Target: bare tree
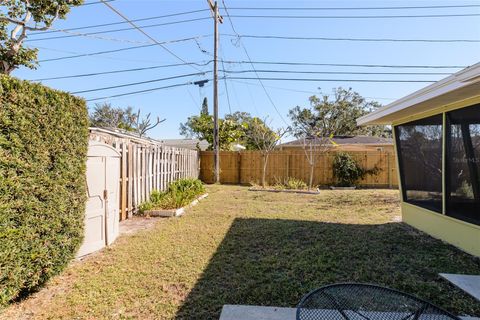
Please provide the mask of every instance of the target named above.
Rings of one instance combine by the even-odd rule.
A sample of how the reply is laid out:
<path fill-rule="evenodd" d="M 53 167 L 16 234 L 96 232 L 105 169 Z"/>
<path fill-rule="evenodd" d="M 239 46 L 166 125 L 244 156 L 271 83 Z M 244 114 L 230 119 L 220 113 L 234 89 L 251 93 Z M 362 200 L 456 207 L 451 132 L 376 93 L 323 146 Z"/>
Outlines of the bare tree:
<path fill-rule="evenodd" d="M 310 191 L 313 186 L 314 169 L 318 160 L 331 147 L 332 143 L 330 137 L 326 137 L 313 135 L 314 136 L 306 135 L 303 138 L 303 146 L 306 158 L 310 168 L 309 177 L 309 181 L 308 186 Z"/>
<path fill-rule="evenodd" d="M 330 149 L 333 144 L 332 137 L 339 132 L 344 124 L 344 115 L 345 111 L 341 110 L 336 104 L 329 103 L 326 96 L 322 99 L 313 96 L 309 98 L 310 104 L 310 108 L 302 108 L 298 106 L 289 111 L 289 116 L 292 121 L 292 129 L 294 136 L 304 141 L 304 148 L 307 160 L 310 166 L 309 188 L 313 188 L 313 181 L 314 169 L 317 161 L 320 156 Z"/>
<path fill-rule="evenodd" d="M 249 128 L 248 133 L 251 139 L 261 153 L 262 157 L 262 182 L 261 180 L 262 187 L 266 187 L 266 171 L 268 162 L 268 158 L 270 154 L 274 149 L 277 144 L 281 139 L 284 136 L 289 132 L 289 128 L 280 128 L 275 131 L 269 128 L 266 124 L 266 118 L 262 122 L 259 118 L 254 118 Z"/>
<path fill-rule="evenodd" d="M 140 137 L 145 136 L 146 132 L 154 128 L 167 119 L 162 119 L 161 121 L 159 116 L 153 124 L 151 118 L 150 120 L 151 113 L 148 113 L 145 118 L 140 119 L 140 111 L 139 109 L 136 118 L 136 129 Z"/>

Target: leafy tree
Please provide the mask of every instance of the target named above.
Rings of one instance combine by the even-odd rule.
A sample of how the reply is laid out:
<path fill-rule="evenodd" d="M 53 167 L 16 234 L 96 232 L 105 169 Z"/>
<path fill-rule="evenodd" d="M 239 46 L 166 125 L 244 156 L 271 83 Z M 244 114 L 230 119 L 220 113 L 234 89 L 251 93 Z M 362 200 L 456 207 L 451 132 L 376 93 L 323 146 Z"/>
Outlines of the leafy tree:
<path fill-rule="evenodd" d="M 350 88 L 346 89 L 340 87 L 333 90 L 333 99 L 323 93 L 320 97 L 314 96 L 309 97 L 311 111 L 317 112 L 317 119 L 324 119 L 324 126 L 328 127 L 331 122 L 335 122 L 335 129 L 328 134 L 336 135 L 363 135 L 391 137 L 391 129 L 385 126 L 379 126 L 359 127 L 356 122 L 358 118 L 367 114 L 381 107 L 381 104 L 375 101 L 368 101 L 358 93 L 354 91 Z M 297 113 L 301 108 L 297 106 L 295 109 Z M 306 112 L 303 116 L 309 116 Z"/>
<path fill-rule="evenodd" d="M 144 136 L 146 132 L 154 128 L 159 124 L 165 121 L 165 119 L 161 120 L 157 117 L 156 121 L 152 123 L 151 114 L 147 114 L 145 118 L 141 118 L 139 109 L 135 114 L 132 107 L 120 108 L 122 107 L 114 107 L 109 103 L 105 103 L 96 105 L 93 112 L 90 116 L 90 125 L 96 127 L 102 127 L 117 128 L 132 132 L 136 132 L 140 137 Z"/>
<path fill-rule="evenodd" d="M 195 137 L 201 140 L 206 140 L 209 144 L 208 150 L 213 150 L 213 131 L 214 127 L 213 116 L 202 112 L 198 115 L 189 117 L 186 122 L 180 125 L 180 134 L 190 138 Z M 244 136 L 244 131 L 239 129 L 238 123 L 230 119 L 223 119 L 219 118 L 219 144 L 220 150 L 230 150 L 233 143 L 237 142 Z"/>
<path fill-rule="evenodd" d="M 205 97 L 202 103 L 201 114 L 208 115 L 209 113 L 208 106 L 208 102 L 207 97 Z"/>
<path fill-rule="evenodd" d="M 104 127 L 119 128 L 128 131 L 134 132 L 137 120 L 137 116 L 132 107 L 120 108 L 122 107 L 114 107 L 109 103 L 104 103 L 102 104 L 96 104 L 94 108 L 93 112 L 90 116 L 90 120 L 91 126 L 98 127 Z"/>
<path fill-rule="evenodd" d="M 340 87 L 333 90 L 333 100 L 327 94 L 320 97 L 314 96 L 309 97 L 310 107 L 304 108 L 297 106 L 289 111 L 289 116 L 292 121 L 292 133 L 298 138 L 304 139 L 304 148 L 307 160 L 310 166 L 310 177 L 309 186 L 311 189 L 313 182 L 313 176 L 314 168 L 319 156 L 330 148 L 331 144 L 331 138 L 336 135 L 364 135 L 391 136 L 390 130 L 386 126 L 359 127 L 356 122 L 358 118 L 374 110 L 381 105 L 377 102 L 368 102 L 359 94 L 351 89 L 345 89 Z"/>
<path fill-rule="evenodd" d="M 2 0 L 0 4 L 0 73 L 9 74 L 15 69 L 22 65 L 32 69 L 36 67 L 38 49 L 27 48 L 23 45 L 29 31 L 43 31 L 49 29 L 57 18 L 64 19 L 72 6 L 78 6 L 82 4 L 84 0 Z"/>
<path fill-rule="evenodd" d="M 269 128 L 262 120 L 256 117 L 252 117 L 249 113 L 237 111 L 231 114 L 226 114 L 224 119 L 219 118 L 219 137 L 221 150 L 230 150 L 233 143 L 239 143 L 246 147 L 247 150 L 259 150 L 258 146 L 252 138 L 252 131 L 253 125 L 263 125 L 267 131 L 274 134 L 274 131 Z M 207 141 L 209 144 L 209 150 L 213 150 L 213 116 L 208 114 L 208 104 L 205 97 L 200 114 L 188 118 L 186 122 L 180 125 L 180 134 L 190 138 L 195 137 L 198 139 Z"/>
<path fill-rule="evenodd" d="M 260 118 L 251 116 L 250 113 L 237 111 L 231 114 L 225 115 L 225 119 L 235 121 L 238 125 L 239 130 L 243 131 L 243 135 L 239 143 L 246 147 L 247 150 L 258 150 L 260 149 L 257 142 L 253 137 L 252 129 L 255 128 L 257 131 L 260 127 L 264 127 L 261 129 L 264 130 L 266 135 L 275 136 L 275 131 L 271 129 L 267 124 L 266 126 L 265 120 L 261 120 Z"/>

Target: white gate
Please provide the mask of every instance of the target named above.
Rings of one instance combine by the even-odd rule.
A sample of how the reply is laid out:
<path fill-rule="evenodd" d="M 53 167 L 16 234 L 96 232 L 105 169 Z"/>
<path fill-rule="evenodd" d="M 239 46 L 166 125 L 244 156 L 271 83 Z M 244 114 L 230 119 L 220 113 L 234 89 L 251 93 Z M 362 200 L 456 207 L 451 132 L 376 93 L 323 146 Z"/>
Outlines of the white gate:
<path fill-rule="evenodd" d="M 85 217 L 84 241 L 76 256 L 78 257 L 94 252 L 112 243 L 118 235 L 119 231 L 119 190 L 120 168 L 120 154 L 112 147 L 104 143 L 90 142 L 89 146 L 87 162 L 87 198 Z"/>

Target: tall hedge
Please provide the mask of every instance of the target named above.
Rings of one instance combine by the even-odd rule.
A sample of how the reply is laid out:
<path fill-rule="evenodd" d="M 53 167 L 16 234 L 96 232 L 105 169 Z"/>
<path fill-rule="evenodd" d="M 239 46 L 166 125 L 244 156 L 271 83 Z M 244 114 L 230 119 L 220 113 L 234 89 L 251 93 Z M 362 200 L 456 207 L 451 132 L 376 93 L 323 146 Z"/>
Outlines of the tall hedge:
<path fill-rule="evenodd" d="M 60 272 L 73 257 L 82 240 L 86 194 L 85 167 L 88 144 L 88 116 L 85 101 L 64 92 L 57 91 L 40 85 L 2 75 L 0 79 L 0 307 L 5 304 L 28 293 L 44 283 L 50 277 Z"/>

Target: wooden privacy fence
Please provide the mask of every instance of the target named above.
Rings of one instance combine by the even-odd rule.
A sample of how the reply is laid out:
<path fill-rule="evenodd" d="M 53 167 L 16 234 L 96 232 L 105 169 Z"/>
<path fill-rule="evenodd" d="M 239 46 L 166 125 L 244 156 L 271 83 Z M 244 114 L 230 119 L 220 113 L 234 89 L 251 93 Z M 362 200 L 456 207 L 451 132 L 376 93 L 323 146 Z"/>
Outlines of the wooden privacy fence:
<path fill-rule="evenodd" d="M 258 151 L 246 151 L 238 152 L 222 151 L 220 155 L 220 177 L 221 183 L 234 184 L 260 183 L 262 175 L 262 154 Z M 274 151 L 269 155 L 266 176 L 267 184 L 274 184 L 284 180 L 289 177 L 300 179 L 308 183 L 310 174 L 310 167 L 303 150 L 299 151 Z M 376 166 L 381 170 L 376 176 L 369 175 L 359 182 L 360 186 L 367 187 L 398 188 L 398 180 L 395 155 L 387 152 L 353 152 L 348 152 L 364 168 L 370 169 Z M 334 184 L 332 165 L 335 153 L 324 153 L 318 155 L 314 169 L 314 185 L 326 186 Z M 206 183 L 214 183 L 213 166 L 213 151 L 201 151 L 200 156 L 200 179 Z"/>
<path fill-rule="evenodd" d="M 165 190 L 170 182 L 183 178 L 198 178 L 198 152 L 194 150 L 164 146 L 148 146 L 129 143 L 119 143 L 112 145 L 121 153 L 120 195 L 120 214 L 121 220 L 131 217 L 141 203 L 148 200 L 152 190 Z"/>
<path fill-rule="evenodd" d="M 119 205 L 120 211 L 120 220 L 124 220 L 131 217 L 136 211 L 141 203 L 148 200 L 152 190 L 165 190 L 170 182 L 183 178 L 198 178 L 199 174 L 199 156 L 198 151 L 194 150 L 166 146 L 156 143 L 151 140 L 141 139 L 120 138 L 111 134 L 99 133 L 90 131 L 90 139 L 106 143 L 114 147 L 121 155 L 120 190 L 120 201 Z"/>

